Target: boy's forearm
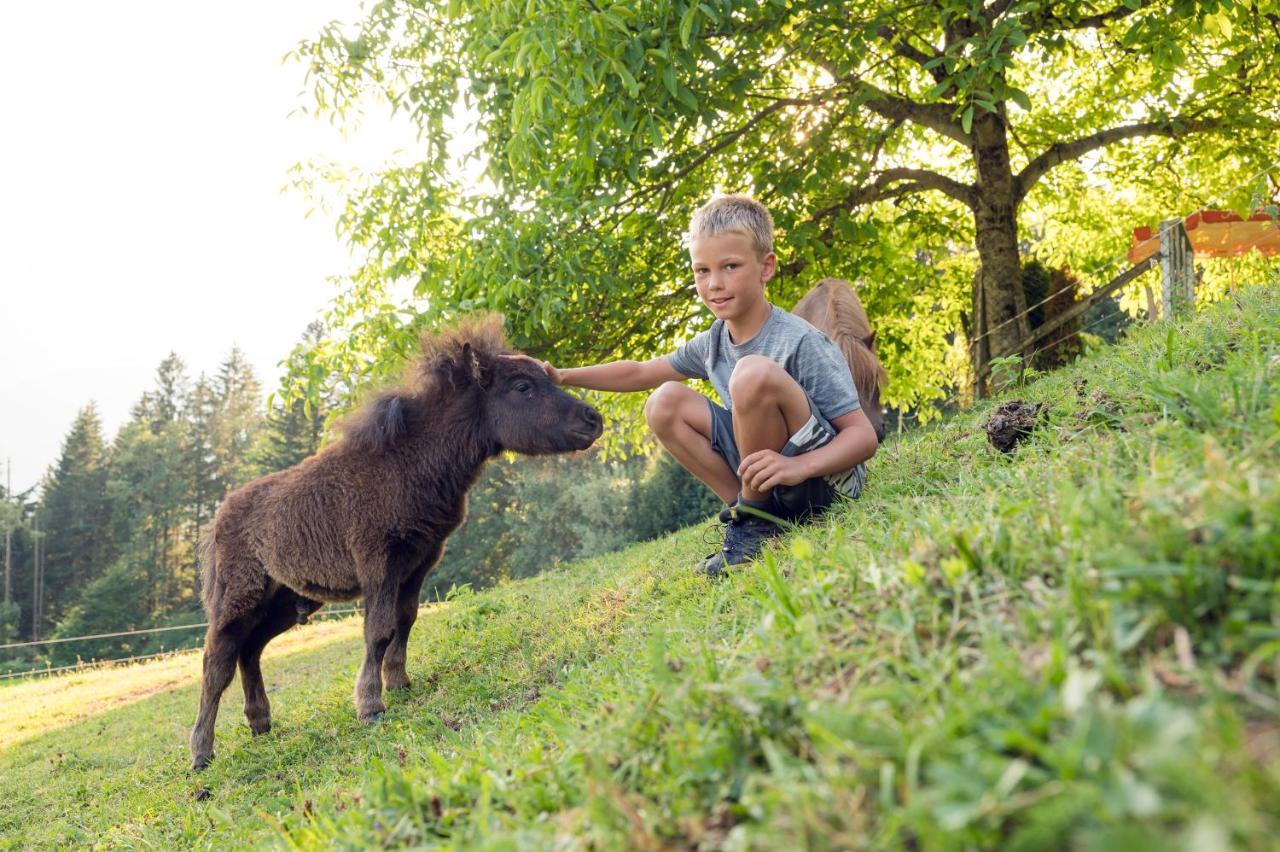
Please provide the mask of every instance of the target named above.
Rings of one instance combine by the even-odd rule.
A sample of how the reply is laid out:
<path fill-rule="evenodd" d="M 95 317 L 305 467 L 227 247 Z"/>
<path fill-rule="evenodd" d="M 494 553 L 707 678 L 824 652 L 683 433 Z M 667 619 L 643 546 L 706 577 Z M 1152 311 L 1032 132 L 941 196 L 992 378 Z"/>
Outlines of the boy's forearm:
<path fill-rule="evenodd" d="M 869 459 L 875 454 L 878 444 L 874 430 L 867 426 L 866 428 L 851 427 L 842 430 L 829 442 L 821 447 L 796 457 L 798 461 L 805 465 L 806 479 L 845 471 Z"/>
<path fill-rule="evenodd" d="M 630 360 L 621 360 L 602 364 L 573 368 L 566 368 L 559 371 L 562 384 L 572 386 L 596 390 L 622 392 L 645 390 L 653 387 L 652 381 L 645 373 L 642 362 Z"/>

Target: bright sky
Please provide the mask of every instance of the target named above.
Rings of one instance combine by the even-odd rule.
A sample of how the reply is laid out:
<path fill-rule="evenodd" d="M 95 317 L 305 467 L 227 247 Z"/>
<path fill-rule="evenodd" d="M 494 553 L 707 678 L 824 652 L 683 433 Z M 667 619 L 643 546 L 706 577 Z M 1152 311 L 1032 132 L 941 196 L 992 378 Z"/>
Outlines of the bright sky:
<path fill-rule="evenodd" d="M 296 192 L 281 193 L 289 166 L 312 158 L 372 167 L 415 144 L 410 128 L 372 115 L 348 141 L 326 122 L 291 113 L 301 102 L 304 68 L 280 60 L 299 40 L 312 36 L 329 20 L 358 20 L 359 0 L 283 0 L 197 4 L 139 0 L 111 3 L 72 0 L 62 3 L 11 3 L 0 9 L 0 30 L 7 34 L 0 56 L 0 78 L 8 82 L 0 112 L 0 468 L 11 457 L 15 491 L 32 486 L 54 462 L 77 410 L 96 400 L 109 441 L 167 353 L 177 351 L 193 375 L 214 371 L 235 343 L 244 349 L 267 389 L 275 384 L 279 363 L 334 292 L 327 278 L 351 267 L 330 219 L 305 215 L 309 204 Z"/>

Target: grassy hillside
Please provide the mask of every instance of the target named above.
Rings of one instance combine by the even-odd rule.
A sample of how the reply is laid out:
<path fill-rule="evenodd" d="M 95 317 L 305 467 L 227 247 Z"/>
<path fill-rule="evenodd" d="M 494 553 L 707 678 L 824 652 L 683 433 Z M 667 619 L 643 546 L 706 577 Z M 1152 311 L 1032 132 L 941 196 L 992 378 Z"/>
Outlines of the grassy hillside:
<path fill-rule="evenodd" d="M 278 729 L 251 739 L 234 685 L 224 702 L 214 766 L 199 776 L 186 771 L 185 733 L 195 712 L 196 689 L 186 685 L 16 739 L 0 756 L 0 829 L 7 845 L 424 845 L 549 847 L 574 838 L 583 846 L 1026 848 L 1273 848 L 1280 831 L 1280 484 L 1280 287 L 1249 290 L 1174 328 L 1158 327 L 1009 394 L 1048 405 L 1048 421 L 1008 457 L 990 448 L 980 428 L 993 403 L 890 444 L 873 460 L 870 492 L 724 583 L 707 584 L 690 567 L 709 548 L 700 529 L 448 603 L 420 619 L 410 656 L 411 690 L 391 696 L 386 720 L 368 729 L 356 723 L 349 698 L 359 655 L 355 637 L 279 654 L 265 666 Z"/>

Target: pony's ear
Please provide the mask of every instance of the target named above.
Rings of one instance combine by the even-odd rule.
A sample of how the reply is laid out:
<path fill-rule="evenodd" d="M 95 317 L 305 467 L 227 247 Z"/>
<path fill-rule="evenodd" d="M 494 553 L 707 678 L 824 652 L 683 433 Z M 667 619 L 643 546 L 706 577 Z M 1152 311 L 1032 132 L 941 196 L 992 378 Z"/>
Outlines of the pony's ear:
<path fill-rule="evenodd" d="M 463 344 L 462 363 L 462 369 L 468 379 L 480 387 L 487 389 L 492 373 L 491 369 L 484 364 L 474 348 L 468 342 Z"/>
<path fill-rule="evenodd" d="M 877 334 L 875 330 L 872 330 L 868 336 L 863 339 L 863 343 L 870 349 L 874 349 Z"/>

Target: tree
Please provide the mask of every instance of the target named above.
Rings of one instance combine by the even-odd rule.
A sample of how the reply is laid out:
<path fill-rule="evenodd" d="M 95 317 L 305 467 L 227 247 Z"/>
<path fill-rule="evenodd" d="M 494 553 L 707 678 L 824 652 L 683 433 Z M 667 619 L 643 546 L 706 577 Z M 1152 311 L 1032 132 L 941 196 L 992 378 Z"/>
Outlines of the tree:
<path fill-rule="evenodd" d="M 941 3 L 690 0 L 376 3 L 353 38 L 335 24 L 296 51 L 309 65 L 317 112 L 349 115 L 376 89 L 417 124 L 422 140 L 422 161 L 382 172 L 348 195 L 341 226 L 367 256 L 332 313 L 349 331 L 331 364 L 350 371 L 370 352 L 385 364 L 404 351 L 416 325 L 478 306 L 505 311 L 520 346 L 565 361 L 658 354 L 690 334 L 699 319 L 677 240 L 691 209 L 718 190 L 749 190 L 772 208 L 785 256 L 773 298 L 786 305 L 823 274 L 861 279 L 892 379 L 886 401 L 901 408 L 941 394 L 937 386 L 955 367 L 948 341 L 960 325 L 994 357 L 1022 349 L 1029 331 L 1021 272 L 1023 244 L 1055 236 L 1035 212 L 1056 206 L 1066 186 L 1076 207 L 1092 191 L 1095 208 L 1131 191 L 1168 198 L 1175 160 L 1194 168 L 1200 202 L 1264 166 L 1275 154 L 1270 138 L 1280 114 L 1273 59 L 1280 50 L 1280 9 L 1273 0 L 951 0 Z M 476 118 L 476 150 L 496 191 L 478 193 L 455 175 L 450 146 L 467 142 L 449 131 L 470 114 Z M 1115 248 L 1124 226 L 1096 221 L 1072 268 L 1090 269 Z M 411 318 L 387 298 L 390 284 L 408 280 L 416 287 Z M 958 256 L 967 241 L 978 255 L 982 275 Z M 1094 184 L 1078 180 L 1087 159 Z"/>
<path fill-rule="evenodd" d="M 0 547 L 5 547 L 6 551 L 0 554 L 0 560 L 6 560 L 0 566 L 3 575 L 3 595 L 0 599 L 0 644 L 15 641 L 21 628 L 23 589 L 22 577 L 23 551 L 22 543 L 23 533 L 30 533 L 24 528 L 23 505 L 21 498 L 13 499 L 4 486 L 0 485 L 0 529 Z"/>
<path fill-rule="evenodd" d="M 317 321 L 308 325 L 301 341 L 294 349 L 287 360 L 286 382 L 292 376 L 305 376 L 311 387 L 302 387 L 298 393 L 273 394 L 269 402 L 269 410 L 265 427 L 266 438 L 261 447 L 258 462 L 264 471 L 282 470 L 292 466 L 318 451 L 323 439 L 326 421 L 335 404 L 333 383 L 323 381 L 328 375 L 322 371 L 313 377 L 306 361 L 309 354 L 324 341 L 324 325 Z"/>
<path fill-rule="evenodd" d="M 215 449 L 220 411 L 217 394 L 203 373 L 194 384 L 187 400 L 185 421 L 186 429 L 184 472 L 189 484 L 190 491 L 188 535 L 192 541 L 197 541 L 206 523 L 211 520 L 224 493 L 219 477 L 218 460 Z M 193 563 L 191 577 L 194 591 L 198 593 L 199 587 L 198 567 Z"/>
<path fill-rule="evenodd" d="M 262 436 L 261 387 L 250 365 L 238 347 L 234 346 L 211 383 L 218 411 L 214 425 L 213 452 L 216 461 L 219 496 L 254 478 L 260 471 L 256 461 Z"/>
<path fill-rule="evenodd" d="M 111 567 L 115 578 L 131 571 L 140 581 L 137 591 L 139 605 L 130 607 L 129 618 L 150 620 L 180 605 L 185 592 L 189 598 L 196 584 L 183 580 L 194 574 L 194 538 L 187 520 L 196 486 L 187 470 L 190 463 L 190 417 L 192 388 L 184 362 L 172 352 L 157 367 L 154 384 L 133 406 L 130 420 L 121 427 L 113 443 L 110 481 L 119 564 Z M 80 602 L 76 623 L 122 617 L 101 612 L 94 602 L 106 590 L 113 594 L 109 582 L 77 589 Z M 73 629 L 65 620 L 59 628 L 64 634 Z"/>
<path fill-rule="evenodd" d="M 42 518 L 47 533 L 45 614 L 48 622 L 57 622 L 72 603 L 81 588 L 107 565 L 112 556 L 111 509 L 107 491 L 108 462 L 96 406 L 92 402 L 79 412 L 63 444 L 60 457 L 45 479 Z"/>

